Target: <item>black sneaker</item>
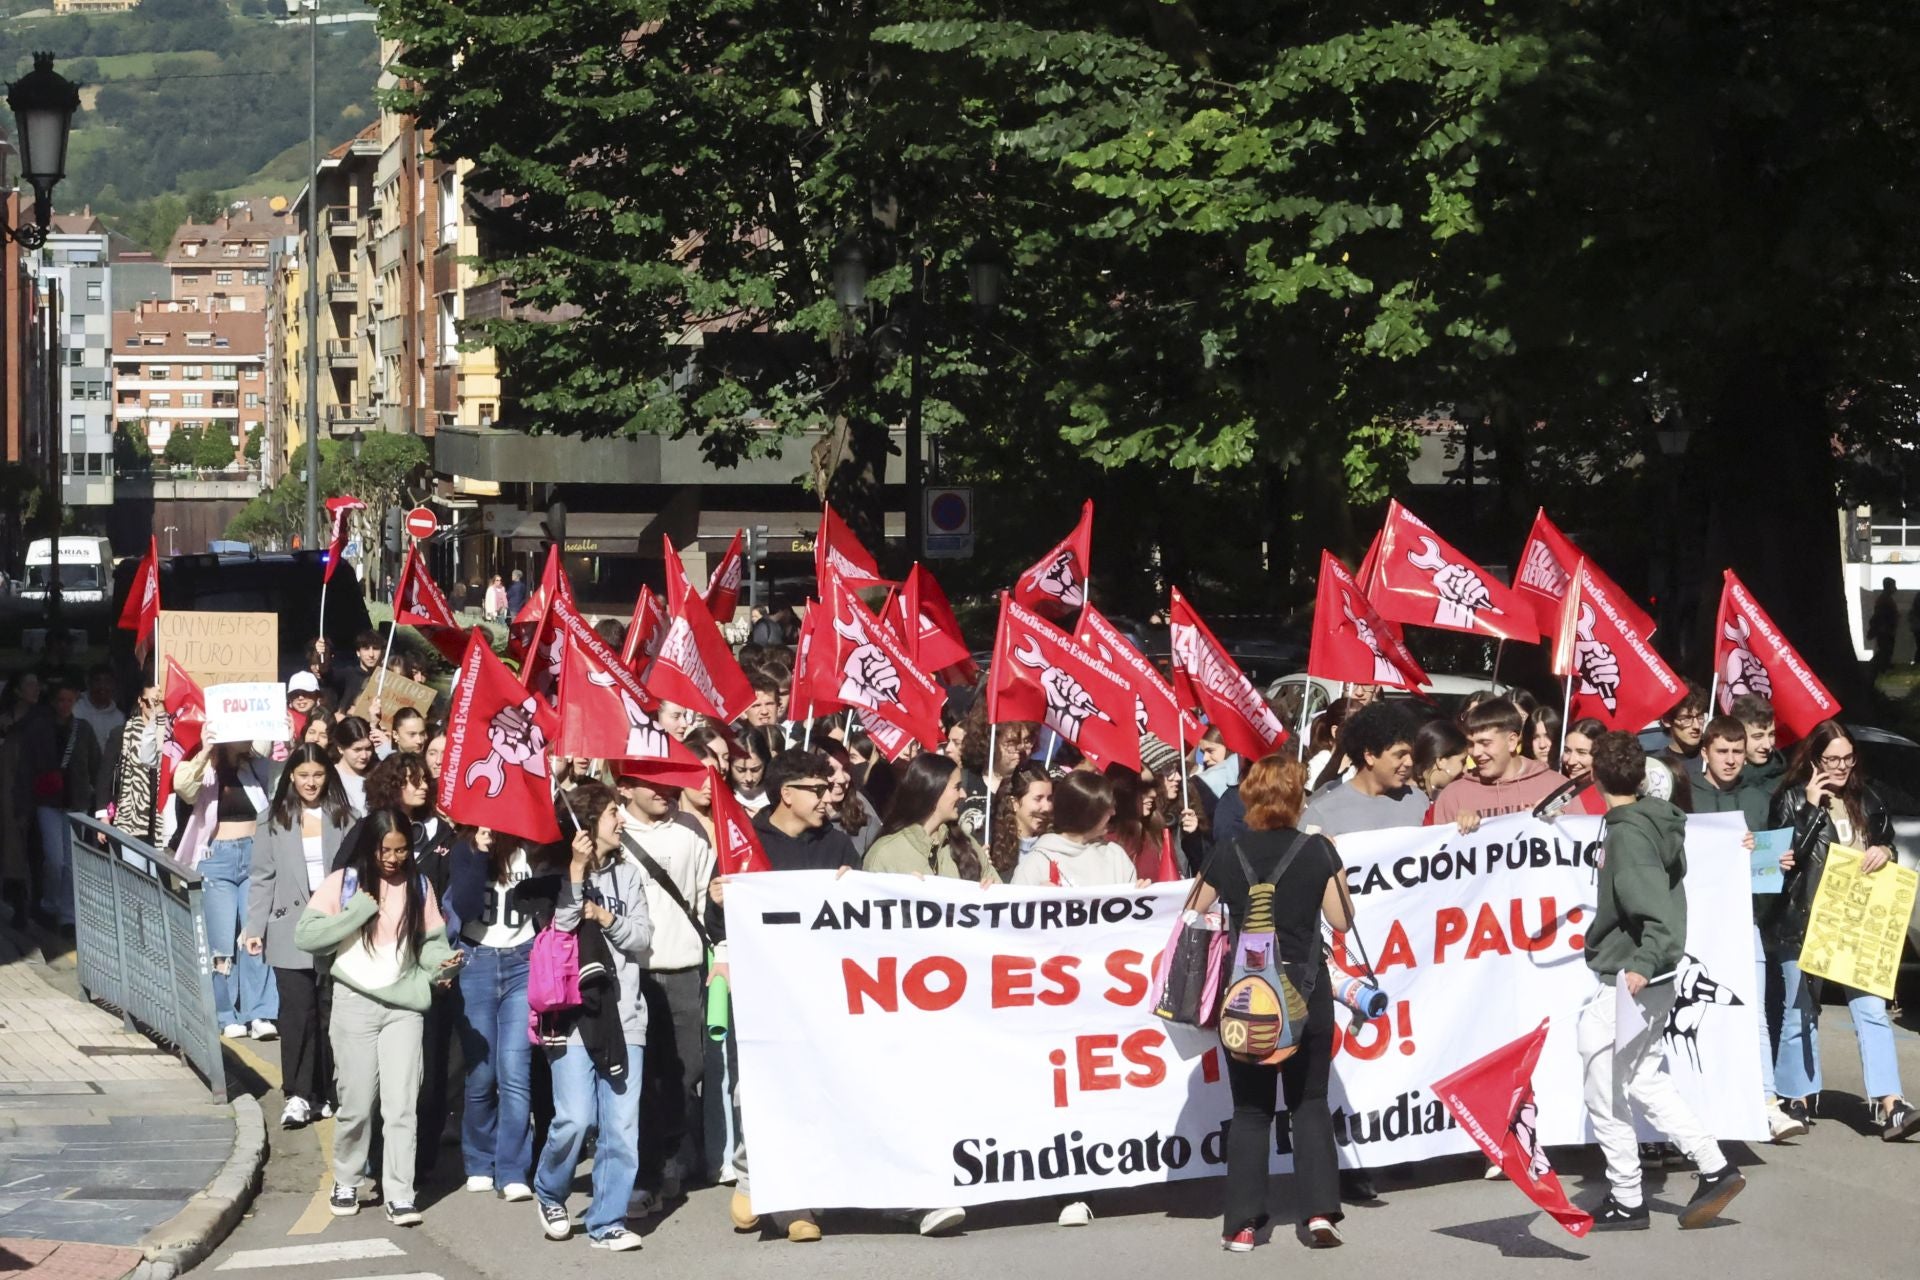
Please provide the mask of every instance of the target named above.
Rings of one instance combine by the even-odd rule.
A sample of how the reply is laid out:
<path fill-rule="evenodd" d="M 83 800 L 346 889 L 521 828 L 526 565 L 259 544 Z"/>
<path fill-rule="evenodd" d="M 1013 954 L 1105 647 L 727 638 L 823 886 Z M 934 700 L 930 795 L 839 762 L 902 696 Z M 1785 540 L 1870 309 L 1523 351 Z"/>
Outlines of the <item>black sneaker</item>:
<path fill-rule="evenodd" d="M 387 1220 L 394 1226 L 416 1226 L 422 1222 L 423 1216 L 413 1202 L 387 1202 L 385 1209 Z"/>
<path fill-rule="evenodd" d="M 1361 1169 L 1340 1170 L 1339 1177 L 1339 1193 L 1342 1200 L 1348 1203 L 1368 1203 L 1378 1199 L 1377 1189 L 1368 1171 Z"/>
<path fill-rule="evenodd" d="M 1920 1127 L 1920 1112 L 1903 1099 L 1898 1099 L 1879 1117 L 1882 1127 L 1881 1140 L 1888 1142 L 1901 1141 Z"/>
<path fill-rule="evenodd" d="M 557 1241 L 564 1241 L 570 1237 L 572 1229 L 570 1218 L 564 1206 L 549 1204 L 543 1201 L 538 1201 L 537 1206 L 546 1238 Z"/>
<path fill-rule="evenodd" d="M 1679 1216 L 1680 1226 L 1684 1229 L 1699 1228 L 1714 1220 L 1746 1185 L 1744 1175 L 1731 1164 L 1712 1174 L 1699 1174 L 1697 1189 Z"/>
<path fill-rule="evenodd" d="M 353 1186 L 336 1183 L 329 1198 L 329 1210 L 335 1216 L 353 1216 L 359 1211 L 359 1203 L 357 1189 Z"/>
<path fill-rule="evenodd" d="M 1646 1170 L 1656 1170 L 1665 1167 L 1666 1147 L 1664 1143 L 1655 1142 L 1651 1143 L 1643 1142 L 1638 1145 L 1640 1166 Z"/>
<path fill-rule="evenodd" d="M 1650 1228 L 1650 1215 L 1645 1203 L 1630 1207 L 1622 1204 L 1610 1193 L 1605 1200 L 1593 1213 L 1593 1231 L 1608 1231 L 1646 1230 Z"/>

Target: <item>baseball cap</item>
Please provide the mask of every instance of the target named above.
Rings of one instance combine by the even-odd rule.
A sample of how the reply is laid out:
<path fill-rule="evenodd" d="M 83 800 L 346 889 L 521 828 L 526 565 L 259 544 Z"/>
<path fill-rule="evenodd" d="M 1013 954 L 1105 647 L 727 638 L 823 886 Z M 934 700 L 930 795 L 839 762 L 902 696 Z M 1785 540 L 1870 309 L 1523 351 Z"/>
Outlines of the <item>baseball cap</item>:
<path fill-rule="evenodd" d="M 318 694 L 320 690 L 320 686 L 316 676 L 311 671 L 300 671 L 290 676 L 287 682 L 286 690 L 289 695 L 301 693 Z"/>

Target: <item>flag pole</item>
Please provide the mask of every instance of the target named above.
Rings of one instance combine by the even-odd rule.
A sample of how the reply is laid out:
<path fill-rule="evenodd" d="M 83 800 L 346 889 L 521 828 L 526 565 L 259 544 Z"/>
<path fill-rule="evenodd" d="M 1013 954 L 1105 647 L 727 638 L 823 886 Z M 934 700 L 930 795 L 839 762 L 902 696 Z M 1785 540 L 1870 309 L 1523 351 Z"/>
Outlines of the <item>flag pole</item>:
<path fill-rule="evenodd" d="M 328 580 L 323 577 L 323 583 L 320 595 L 318 633 L 318 637 L 324 641 L 326 635 L 325 628 L 325 616 L 328 585 Z"/>
<path fill-rule="evenodd" d="M 1497 643 L 1495 656 L 1490 677 L 1489 691 L 1497 690 L 1498 685 L 1498 676 L 1504 652 L 1505 638 L 1501 637 Z"/>
<path fill-rule="evenodd" d="M 1710 682 L 1707 718 L 1711 719 L 1717 712 L 1717 689 L 1720 677 L 1720 672 L 1716 663 L 1716 669 Z"/>
<path fill-rule="evenodd" d="M 993 791 L 989 779 L 997 759 L 997 723 L 991 723 L 989 729 L 989 748 L 982 782 L 986 789 L 985 806 L 985 823 L 983 831 L 987 845 L 991 847 L 992 831 Z"/>
<path fill-rule="evenodd" d="M 399 624 L 395 621 L 390 621 L 385 649 L 382 658 L 379 679 L 376 685 L 375 703 L 379 703 L 384 696 L 384 683 L 390 661 L 395 634 Z M 379 713 L 375 712 L 376 727 L 378 727 Z"/>
<path fill-rule="evenodd" d="M 1563 698 L 1563 711 L 1561 719 L 1559 754 L 1564 760 L 1564 752 L 1565 740 L 1568 733 L 1568 723 L 1570 715 L 1571 692 L 1573 675 L 1570 670 L 1565 678 L 1565 692 Z"/>

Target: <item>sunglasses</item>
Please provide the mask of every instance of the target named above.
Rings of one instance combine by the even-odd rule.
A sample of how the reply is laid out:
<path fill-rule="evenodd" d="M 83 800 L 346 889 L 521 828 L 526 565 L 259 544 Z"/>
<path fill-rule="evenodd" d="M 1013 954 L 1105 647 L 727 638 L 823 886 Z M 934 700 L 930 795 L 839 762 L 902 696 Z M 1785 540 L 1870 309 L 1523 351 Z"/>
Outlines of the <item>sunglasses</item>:
<path fill-rule="evenodd" d="M 823 798 L 831 788 L 833 784 L 823 782 L 815 783 L 801 783 L 796 782 L 785 784 L 785 788 L 806 792 L 817 798 Z"/>

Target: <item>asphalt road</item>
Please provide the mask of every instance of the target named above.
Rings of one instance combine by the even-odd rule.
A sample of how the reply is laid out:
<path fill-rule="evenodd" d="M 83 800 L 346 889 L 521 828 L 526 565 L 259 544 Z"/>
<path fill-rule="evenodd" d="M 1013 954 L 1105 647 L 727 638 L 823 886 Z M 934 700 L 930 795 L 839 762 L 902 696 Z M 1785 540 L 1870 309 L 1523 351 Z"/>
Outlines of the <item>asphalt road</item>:
<path fill-rule="evenodd" d="M 731 1232 L 725 1187 L 698 1191 L 662 1218 L 631 1224 L 644 1235 L 644 1249 L 623 1257 L 589 1249 L 584 1237 L 553 1244 L 542 1237 L 532 1204 L 508 1204 L 458 1188 L 458 1147 L 444 1149 L 441 1176 L 422 1193 L 426 1223 L 413 1230 L 390 1228 L 376 1208 L 346 1220 L 325 1215 L 324 1125 L 289 1135 L 273 1128 L 274 1151 L 255 1212 L 201 1270 L 245 1280 L 275 1272 L 295 1280 L 568 1277 L 604 1276 L 614 1269 L 733 1277 L 883 1277 L 887 1280 L 1044 1272 L 1052 1280 L 1241 1273 L 1264 1265 L 1375 1277 L 1454 1275 L 1530 1277 L 1567 1275 L 1565 1264 L 1585 1261 L 1642 1275 L 1788 1277 L 1912 1275 L 1920 1252 L 1920 1141 L 1891 1146 L 1866 1133 L 1858 1063 L 1844 1006 L 1827 1008 L 1823 1024 L 1829 1115 L 1793 1145 L 1731 1149 L 1752 1184 L 1721 1223 L 1703 1231 L 1681 1232 L 1672 1215 L 1693 1190 L 1690 1171 L 1648 1175 L 1655 1227 L 1644 1233 L 1576 1240 L 1539 1213 L 1510 1184 L 1481 1182 L 1479 1161 L 1463 1158 L 1424 1163 L 1406 1177 L 1380 1176 L 1381 1203 L 1350 1208 L 1344 1249 L 1308 1251 L 1284 1228 L 1251 1256 L 1220 1251 L 1217 1180 L 1117 1193 L 1095 1200 L 1097 1221 L 1082 1229 L 1059 1229 L 1041 1201 L 972 1210 L 964 1234 L 930 1241 L 876 1214 L 829 1213 L 821 1243 L 802 1245 Z M 1591 1205 L 1605 1195 L 1596 1148 L 1554 1150 L 1555 1163 L 1576 1202 Z M 1920 1092 L 1920 1037 L 1898 1031 L 1903 1078 Z M 1275 1181 L 1276 1210 L 1287 1216 L 1288 1178 Z M 277 1117 L 280 1097 L 270 1092 L 261 1101 Z M 570 1203 L 577 1214 L 584 1205 L 584 1189 Z"/>

